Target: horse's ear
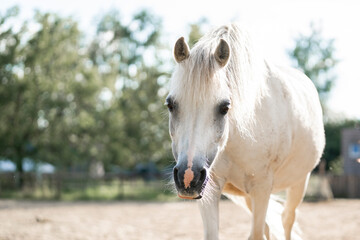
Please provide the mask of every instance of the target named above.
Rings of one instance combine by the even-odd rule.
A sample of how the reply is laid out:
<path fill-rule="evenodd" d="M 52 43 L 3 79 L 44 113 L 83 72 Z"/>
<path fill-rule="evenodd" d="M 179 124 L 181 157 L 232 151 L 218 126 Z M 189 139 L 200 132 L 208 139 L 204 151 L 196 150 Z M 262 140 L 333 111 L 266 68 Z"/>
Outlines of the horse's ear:
<path fill-rule="evenodd" d="M 227 42 L 223 39 L 221 39 L 219 44 L 216 49 L 215 54 L 215 58 L 217 62 L 220 66 L 220 67 L 224 67 L 227 63 L 229 59 L 230 55 L 230 48 Z"/>
<path fill-rule="evenodd" d="M 180 37 L 175 44 L 174 50 L 174 54 L 175 60 L 179 63 L 185 60 L 189 57 L 190 53 L 189 48 L 187 44 L 184 40 L 184 37 Z"/>

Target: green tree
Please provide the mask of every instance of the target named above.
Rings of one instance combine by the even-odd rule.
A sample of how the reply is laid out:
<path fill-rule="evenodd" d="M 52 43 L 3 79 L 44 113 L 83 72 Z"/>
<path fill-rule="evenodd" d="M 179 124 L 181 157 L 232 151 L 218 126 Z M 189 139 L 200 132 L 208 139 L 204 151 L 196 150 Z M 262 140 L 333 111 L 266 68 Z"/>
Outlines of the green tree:
<path fill-rule="evenodd" d="M 29 109 L 23 109 L 22 104 L 27 97 L 26 92 L 28 84 L 23 78 L 24 73 L 23 69 L 24 63 L 21 56 L 24 50 L 21 42 L 26 30 L 25 24 L 17 31 L 13 30 L 13 25 L 11 20 L 17 16 L 19 12 L 18 7 L 13 7 L 0 17 L 0 79 L 1 83 L 0 88 L 0 105 L 1 109 L 0 120 L 0 156 L 7 158 L 14 159 L 19 172 L 23 172 L 22 164 L 22 160 L 26 154 L 29 154 L 33 148 L 31 147 L 30 139 L 34 132 L 26 128 L 26 125 L 32 124 L 34 120 L 30 114 L 29 116 L 23 112 Z"/>
<path fill-rule="evenodd" d="M 208 22 L 206 18 L 202 18 L 196 22 L 189 25 L 190 29 L 189 34 L 189 38 L 188 43 L 190 48 L 192 48 L 195 44 L 204 34 L 204 28 L 205 26 Z"/>
<path fill-rule="evenodd" d="M 99 79 L 96 72 L 88 63 L 88 59 L 81 44 L 82 38 L 76 23 L 70 18 L 62 18 L 54 14 L 42 13 L 37 12 L 32 23 L 38 29 L 33 32 L 28 30 L 25 22 L 19 32 L 13 32 L 11 25 L 8 30 L 0 32 L 2 46 L 7 46 L 0 51 L 1 106 L 0 129 L 0 156 L 8 158 L 16 162 L 17 171 L 20 173 L 19 186 L 23 185 L 22 175 L 23 171 L 23 161 L 26 156 L 35 159 L 40 159 L 53 163 L 57 166 L 68 166 L 77 161 L 83 160 L 92 152 L 87 144 L 91 134 L 96 135 L 93 130 L 95 123 L 93 117 L 97 100 L 96 96 L 99 88 Z M 1 22 L 5 26 L 9 25 L 6 18 L 2 18 Z M 16 16 L 15 10 L 10 10 L 15 13 L 5 16 Z M 86 134 L 81 134 L 86 127 Z"/>
<path fill-rule="evenodd" d="M 38 23 L 41 27 L 28 42 L 29 56 L 26 66 L 32 69 L 42 69 L 39 75 L 34 71 L 34 76 L 29 75 L 38 82 L 37 86 L 44 86 L 39 90 L 40 100 L 37 104 L 39 118 L 38 123 L 44 122 L 45 126 L 39 126 L 43 133 L 39 139 L 38 157 L 54 164 L 59 168 L 72 168 L 75 164 L 84 163 L 100 155 L 95 147 L 94 138 L 97 134 L 99 122 L 96 122 L 98 97 L 102 83 L 95 68 L 90 65 L 86 47 L 82 43 L 82 35 L 78 28 L 77 23 L 70 18 L 62 18 L 53 14 L 42 14 L 38 13 L 36 17 Z"/>
<path fill-rule="evenodd" d="M 11 25 L 11 18 L 17 15 L 18 9 L 14 8 L 1 16 L 0 41 L 0 104 L 1 108 L 0 121 L 0 157 L 10 159 L 16 162 L 18 172 L 22 173 L 23 160 L 27 157 L 37 160 L 53 163 L 58 170 L 76 168 L 87 169 L 92 162 L 103 162 L 106 167 L 115 164 L 124 167 L 132 167 L 139 162 L 153 162 L 162 166 L 170 164 L 171 155 L 165 109 L 163 104 L 166 93 L 165 87 L 169 77 L 169 67 L 165 64 L 168 51 L 160 42 L 161 21 L 146 11 L 141 11 L 134 16 L 130 22 L 125 24 L 117 12 L 106 14 L 99 23 L 96 36 L 90 45 L 85 45 L 83 35 L 79 30 L 76 22 L 69 18 L 64 18 L 54 14 L 37 12 L 31 21 L 32 31 L 27 28 L 27 23 L 23 23 L 19 30 Z M 24 185 L 20 173 L 19 186 Z"/>
<path fill-rule="evenodd" d="M 107 122 L 112 124 L 104 133 L 112 140 L 106 145 L 107 151 L 112 153 L 109 160 L 113 164 L 119 164 L 124 167 L 132 167 L 137 163 L 154 162 L 161 165 L 169 164 L 169 139 L 167 129 L 167 125 L 163 104 L 166 92 L 164 88 L 169 76 L 168 71 L 164 66 L 164 56 L 166 52 L 160 41 L 161 29 L 161 21 L 147 11 L 143 10 L 134 15 L 130 23 L 124 23 L 119 13 L 115 11 L 106 14 L 101 20 L 98 26 L 97 37 L 93 42 L 90 49 L 90 54 L 93 64 L 98 67 L 101 77 L 106 85 L 103 90 L 108 93 L 108 98 L 102 110 L 107 117 Z"/>
<path fill-rule="evenodd" d="M 302 69 L 307 76 L 312 80 L 318 91 L 324 112 L 324 116 L 326 117 L 326 100 L 335 80 L 335 76 L 333 70 L 338 61 L 334 56 L 335 50 L 334 44 L 335 40 L 333 39 L 324 39 L 320 28 L 315 27 L 315 24 L 310 24 L 311 31 L 309 35 L 300 34 L 295 40 L 295 47 L 288 52 L 289 56 L 294 62 L 296 67 Z"/>

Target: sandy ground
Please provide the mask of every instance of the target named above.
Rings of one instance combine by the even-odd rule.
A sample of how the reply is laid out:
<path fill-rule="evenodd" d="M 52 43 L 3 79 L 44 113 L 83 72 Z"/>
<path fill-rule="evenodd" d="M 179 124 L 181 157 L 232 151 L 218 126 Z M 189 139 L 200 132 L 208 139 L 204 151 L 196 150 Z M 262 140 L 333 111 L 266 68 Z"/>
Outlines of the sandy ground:
<path fill-rule="evenodd" d="M 97 240 L 118 239 L 135 240 L 152 239 L 161 240 L 202 239 L 202 221 L 195 202 L 151 203 L 126 203 L 122 202 L 106 203 L 57 203 L 0 201 L 0 240 L 16 240 L 20 239 L 33 240 L 49 240 L 53 239 L 66 240 Z M 337 200 L 332 202 L 314 203 L 303 203 L 300 208 L 299 223 L 303 231 L 303 238 L 311 240 L 325 239 L 330 240 L 353 240 L 360 239 L 360 200 Z M 250 218 L 246 212 L 229 201 L 222 201 L 220 207 L 220 239 L 247 239 L 250 229 Z"/>

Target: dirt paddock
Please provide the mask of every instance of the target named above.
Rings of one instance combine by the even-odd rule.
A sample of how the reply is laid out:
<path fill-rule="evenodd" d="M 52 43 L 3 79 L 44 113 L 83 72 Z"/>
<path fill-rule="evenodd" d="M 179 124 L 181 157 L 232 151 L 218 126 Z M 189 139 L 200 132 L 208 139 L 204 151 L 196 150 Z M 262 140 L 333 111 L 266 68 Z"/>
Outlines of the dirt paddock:
<path fill-rule="evenodd" d="M 195 202 L 147 203 L 120 202 L 106 203 L 77 203 L 35 202 L 0 201 L 0 240 L 16 240 L 20 239 L 33 240 L 57 239 L 62 240 L 105 240 L 110 239 L 143 240 L 152 239 L 161 240 L 202 239 L 202 221 Z M 332 240 L 351 240 L 360 239 L 360 200 L 336 200 L 331 202 L 313 203 L 303 203 L 299 209 L 300 213 L 298 220 L 303 232 L 303 238 L 311 240 L 323 239 Z M 239 207 L 228 201 L 222 201 L 220 205 L 220 239 L 226 240 L 237 239 L 247 239 L 250 229 L 250 217 Z"/>

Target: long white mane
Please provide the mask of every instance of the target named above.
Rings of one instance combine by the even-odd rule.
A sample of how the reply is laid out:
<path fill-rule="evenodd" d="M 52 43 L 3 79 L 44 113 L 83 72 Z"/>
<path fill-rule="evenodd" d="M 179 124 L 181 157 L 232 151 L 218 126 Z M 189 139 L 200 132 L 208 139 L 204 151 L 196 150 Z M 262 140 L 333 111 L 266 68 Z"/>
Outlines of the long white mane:
<path fill-rule="evenodd" d="M 221 89 L 225 89 L 230 92 L 232 104 L 231 119 L 241 133 L 251 137 L 254 112 L 257 104 L 266 93 L 266 86 L 265 82 L 266 70 L 264 60 L 254 52 L 251 42 L 247 33 L 234 24 L 230 24 L 215 29 L 201 38 L 191 51 L 189 59 L 179 64 L 175 70 L 172 78 L 170 91 L 178 89 L 177 93 L 181 93 L 181 95 L 174 94 L 176 98 L 182 98 L 186 101 L 190 101 L 194 104 L 202 104 L 211 96 L 213 92 Z M 214 54 L 216 47 L 219 43 L 220 39 L 226 40 L 231 48 L 231 54 L 229 62 L 224 68 L 220 68 L 215 59 Z"/>

